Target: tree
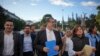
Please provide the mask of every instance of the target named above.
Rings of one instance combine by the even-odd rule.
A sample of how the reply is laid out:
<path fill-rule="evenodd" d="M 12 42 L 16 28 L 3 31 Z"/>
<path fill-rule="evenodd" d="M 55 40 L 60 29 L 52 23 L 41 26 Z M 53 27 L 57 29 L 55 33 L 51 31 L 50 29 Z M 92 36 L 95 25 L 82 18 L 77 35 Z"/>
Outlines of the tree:
<path fill-rule="evenodd" d="M 17 30 L 17 31 L 22 29 L 25 24 L 25 21 L 21 19 L 17 16 L 14 14 L 5 9 L 2 6 L 0 6 L 0 29 L 4 29 L 4 24 L 7 19 L 10 19 L 14 21 L 14 30 Z M 9 16 L 12 15 L 12 16 Z M 14 16 L 12 17 L 12 16 Z"/>
<path fill-rule="evenodd" d="M 96 21 L 100 26 L 100 15 L 99 13 L 96 17 Z"/>
<path fill-rule="evenodd" d="M 95 14 L 91 14 L 90 16 L 91 22 L 92 24 L 96 24 L 96 18 L 95 20 L 96 15 Z"/>
<path fill-rule="evenodd" d="M 98 10 L 98 15 L 100 12 L 100 4 L 99 7 L 98 5 L 96 9 Z"/>
<path fill-rule="evenodd" d="M 96 21 L 100 26 L 100 5 L 98 6 L 97 7 L 98 13 L 96 17 Z"/>
<path fill-rule="evenodd" d="M 39 29 L 40 27 L 40 21 L 34 23 L 36 29 Z"/>
<path fill-rule="evenodd" d="M 77 21 L 74 19 L 69 18 L 72 19 L 68 21 L 67 23 L 67 25 L 68 23 L 67 28 L 73 29 L 76 24 L 77 26 Z"/>
<path fill-rule="evenodd" d="M 98 14 L 97 14 L 95 19 L 96 19 L 97 26 L 99 31 L 100 31 L 100 4 L 98 7 L 97 5 Z"/>

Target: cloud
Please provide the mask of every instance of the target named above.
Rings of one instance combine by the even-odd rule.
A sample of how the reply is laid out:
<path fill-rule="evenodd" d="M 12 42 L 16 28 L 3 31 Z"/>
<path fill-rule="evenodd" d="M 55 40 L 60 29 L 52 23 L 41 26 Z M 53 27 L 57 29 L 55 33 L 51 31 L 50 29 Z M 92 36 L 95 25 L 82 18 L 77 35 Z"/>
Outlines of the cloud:
<path fill-rule="evenodd" d="M 63 0 L 49 0 L 51 4 L 55 5 L 68 7 L 69 6 L 74 6 L 74 4 L 70 2 L 66 2 Z"/>
<path fill-rule="evenodd" d="M 30 0 L 34 2 L 35 1 L 35 2 L 39 2 L 40 0 Z"/>
<path fill-rule="evenodd" d="M 98 6 L 100 4 L 92 1 L 86 1 L 88 2 L 84 1 L 80 3 L 82 4 L 80 5 L 85 6 Z"/>
<path fill-rule="evenodd" d="M 38 4 L 34 3 L 30 3 L 31 6 L 36 6 Z"/>
<path fill-rule="evenodd" d="M 30 5 L 33 6 L 35 6 L 39 4 L 37 3 L 41 1 L 40 0 L 29 0 L 31 1 Z"/>
<path fill-rule="evenodd" d="M 14 1 L 14 2 L 11 3 L 14 4 L 14 5 L 18 3 Z"/>

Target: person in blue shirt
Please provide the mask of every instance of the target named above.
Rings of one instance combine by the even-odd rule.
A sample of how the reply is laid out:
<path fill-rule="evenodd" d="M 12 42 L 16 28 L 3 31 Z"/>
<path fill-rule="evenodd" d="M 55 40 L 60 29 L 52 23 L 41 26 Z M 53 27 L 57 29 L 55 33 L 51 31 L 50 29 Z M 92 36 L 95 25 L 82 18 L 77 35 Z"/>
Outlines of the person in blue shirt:
<path fill-rule="evenodd" d="M 93 47 L 95 48 L 94 53 L 93 52 L 91 56 L 95 56 L 95 52 L 99 41 L 100 41 L 100 36 L 97 32 L 97 28 L 96 25 L 91 25 L 89 28 L 88 33 L 84 35 L 88 38 L 89 38 L 89 44 Z"/>

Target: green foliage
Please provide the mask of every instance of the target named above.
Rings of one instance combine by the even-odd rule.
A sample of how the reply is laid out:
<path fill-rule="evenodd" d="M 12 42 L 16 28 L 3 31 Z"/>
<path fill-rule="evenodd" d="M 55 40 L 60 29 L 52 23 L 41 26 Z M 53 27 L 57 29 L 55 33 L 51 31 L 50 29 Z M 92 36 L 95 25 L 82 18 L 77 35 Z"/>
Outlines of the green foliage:
<path fill-rule="evenodd" d="M 100 4 L 98 7 L 97 5 L 98 15 L 97 13 L 95 20 L 96 18 L 96 22 L 99 32 L 100 30 Z"/>
<path fill-rule="evenodd" d="M 96 9 L 98 10 L 98 15 L 100 12 L 100 4 L 99 7 L 98 5 Z"/>
<path fill-rule="evenodd" d="M 67 28 L 73 29 L 76 24 L 77 26 L 77 21 L 73 19 L 67 22 L 68 23 Z"/>
<path fill-rule="evenodd" d="M 13 19 L 14 21 L 14 30 L 19 30 L 23 29 L 23 28 L 25 24 L 24 20 L 20 19 Z"/>
<path fill-rule="evenodd" d="M 15 25 L 14 30 L 18 30 L 17 31 L 22 29 L 25 24 L 25 21 L 19 18 L 20 17 L 16 18 L 17 16 L 6 10 L 0 6 L 0 29 L 4 29 L 4 24 L 7 19 L 10 19 L 14 21 L 14 27 Z M 15 16 L 15 18 L 13 18 L 8 14 L 12 14 L 11 15 Z M 4 12 L 9 13 L 7 14 L 4 13 Z"/>
<path fill-rule="evenodd" d="M 100 15 L 99 13 L 96 17 L 96 21 L 100 26 Z"/>

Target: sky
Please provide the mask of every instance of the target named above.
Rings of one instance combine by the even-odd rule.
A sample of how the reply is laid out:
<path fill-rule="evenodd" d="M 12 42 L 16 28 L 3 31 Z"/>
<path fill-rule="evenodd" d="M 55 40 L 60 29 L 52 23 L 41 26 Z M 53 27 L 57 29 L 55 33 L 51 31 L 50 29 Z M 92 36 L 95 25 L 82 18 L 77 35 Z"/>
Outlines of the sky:
<path fill-rule="evenodd" d="M 0 0 L 0 5 L 2 6 L 9 11 L 15 14 L 22 19 L 26 20 L 30 20 L 36 22 L 36 21 L 40 21 L 45 14 L 51 14 L 53 17 L 54 18 L 57 20 L 61 21 L 62 20 L 62 16 L 63 16 L 65 21 L 69 20 L 68 19 L 68 17 L 72 17 L 72 13 L 74 14 L 74 18 L 76 13 L 77 13 L 79 17 L 80 15 L 85 13 L 87 17 L 88 16 L 91 14 L 97 14 L 97 12 L 96 8 L 99 4 L 100 6 L 100 0 Z"/>

